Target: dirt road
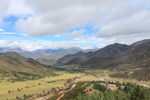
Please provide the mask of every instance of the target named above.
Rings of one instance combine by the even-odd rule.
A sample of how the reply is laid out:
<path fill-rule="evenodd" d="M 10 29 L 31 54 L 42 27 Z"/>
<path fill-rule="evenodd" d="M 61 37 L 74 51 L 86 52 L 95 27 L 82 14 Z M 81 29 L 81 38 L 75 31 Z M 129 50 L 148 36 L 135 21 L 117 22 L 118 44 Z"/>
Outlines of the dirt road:
<path fill-rule="evenodd" d="M 109 76 L 105 70 L 104 72 L 107 78 L 109 78 Z"/>
<path fill-rule="evenodd" d="M 35 99 L 36 100 L 46 100 L 52 97 L 53 95 L 54 97 L 54 94 L 50 94 L 50 95 L 39 98 Z"/>

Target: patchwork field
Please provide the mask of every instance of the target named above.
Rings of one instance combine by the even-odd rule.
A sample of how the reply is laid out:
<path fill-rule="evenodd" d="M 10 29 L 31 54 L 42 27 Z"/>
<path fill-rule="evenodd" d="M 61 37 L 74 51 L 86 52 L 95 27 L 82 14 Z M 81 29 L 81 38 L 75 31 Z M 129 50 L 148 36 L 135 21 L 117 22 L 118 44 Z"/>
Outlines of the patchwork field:
<path fill-rule="evenodd" d="M 110 72 L 107 70 L 92 70 L 90 71 L 85 71 L 85 73 L 70 73 L 64 72 L 62 71 L 58 72 L 59 76 L 50 77 L 42 78 L 44 79 L 32 80 L 27 81 L 13 82 L 15 83 L 9 82 L 5 82 L 5 81 L 0 83 L 0 100 L 19 100 L 21 99 L 16 99 L 16 97 L 23 97 L 25 95 L 32 95 L 33 98 L 33 95 L 42 94 L 48 91 L 51 91 L 54 87 L 56 90 L 56 87 L 65 87 L 65 85 L 70 79 L 77 78 L 71 82 L 75 82 L 72 84 L 75 84 L 79 82 L 87 81 L 102 81 L 109 82 L 109 81 L 113 82 L 117 81 L 123 83 L 123 82 L 128 83 L 126 82 L 134 83 L 148 87 L 150 87 L 150 83 L 149 81 L 143 82 L 145 81 L 138 81 L 134 79 L 127 79 L 117 78 L 113 78 L 109 76 L 112 72 Z M 33 100 L 32 98 L 31 100 Z"/>
<path fill-rule="evenodd" d="M 64 85 L 68 79 L 70 79 L 75 77 L 79 77 L 83 74 L 69 74 L 63 73 L 62 75 L 53 77 L 48 77 L 43 79 L 35 80 L 28 81 L 18 82 L 13 83 L 9 82 L 1 82 L 0 85 L 0 100 L 16 100 L 17 95 L 18 97 L 22 97 L 24 95 L 29 95 L 41 93 L 44 91 L 47 91 L 51 89 L 52 88 L 64 86 Z"/>

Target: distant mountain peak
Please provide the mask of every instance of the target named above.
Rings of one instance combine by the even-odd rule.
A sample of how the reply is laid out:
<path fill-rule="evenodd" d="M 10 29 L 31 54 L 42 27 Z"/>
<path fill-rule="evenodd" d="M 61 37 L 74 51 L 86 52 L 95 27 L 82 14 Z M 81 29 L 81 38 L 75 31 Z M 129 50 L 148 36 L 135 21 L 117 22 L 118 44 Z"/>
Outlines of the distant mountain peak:
<path fill-rule="evenodd" d="M 80 52 L 75 53 L 75 55 L 81 55 L 85 53 L 82 51 L 78 51 Z"/>

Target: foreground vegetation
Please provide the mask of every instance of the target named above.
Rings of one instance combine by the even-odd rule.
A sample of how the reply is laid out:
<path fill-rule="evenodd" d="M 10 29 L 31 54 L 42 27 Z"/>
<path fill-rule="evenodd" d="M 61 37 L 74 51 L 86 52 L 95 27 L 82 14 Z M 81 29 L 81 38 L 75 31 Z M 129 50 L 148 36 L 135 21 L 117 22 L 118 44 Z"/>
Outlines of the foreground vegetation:
<path fill-rule="evenodd" d="M 76 82 L 78 83 L 71 85 L 75 87 L 71 88 L 54 92 L 54 95 L 48 99 L 45 100 L 149 100 L 150 98 L 150 89 L 145 87 L 130 83 L 111 82 L 100 81 L 84 81 L 80 82 Z"/>
<path fill-rule="evenodd" d="M 102 84 L 100 83 L 102 82 L 94 82 L 93 85 L 93 89 L 95 89 L 99 91 L 91 94 L 82 94 L 78 96 L 77 97 L 75 100 L 149 100 L 150 98 L 150 89 L 148 88 L 143 87 L 138 85 L 127 83 L 122 84 L 118 82 L 114 83 L 113 82 Z M 116 90 L 112 91 L 111 89 L 107 88 L 107 85 L 110 84 L 114 86 L 114 84 L 117 88 Z"/>

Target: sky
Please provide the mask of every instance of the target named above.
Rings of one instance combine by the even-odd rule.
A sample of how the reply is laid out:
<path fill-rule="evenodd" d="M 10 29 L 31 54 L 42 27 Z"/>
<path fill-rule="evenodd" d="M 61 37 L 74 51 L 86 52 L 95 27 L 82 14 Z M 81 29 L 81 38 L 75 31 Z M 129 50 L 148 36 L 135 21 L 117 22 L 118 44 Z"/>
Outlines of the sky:
<path fill-rule="evenodd" d="M 117 43 L 130 44 L 137 41 L 145 39 L 150 39 L 150 0 L 0 0 L 0 47 L 19 48 L 24 50 L 31 51 L 39 49 L 55 49 L 62 48 L 79 47 L 85 49 L 97 48 L 101 48 L 105 46 L 110 44 Z"/>

